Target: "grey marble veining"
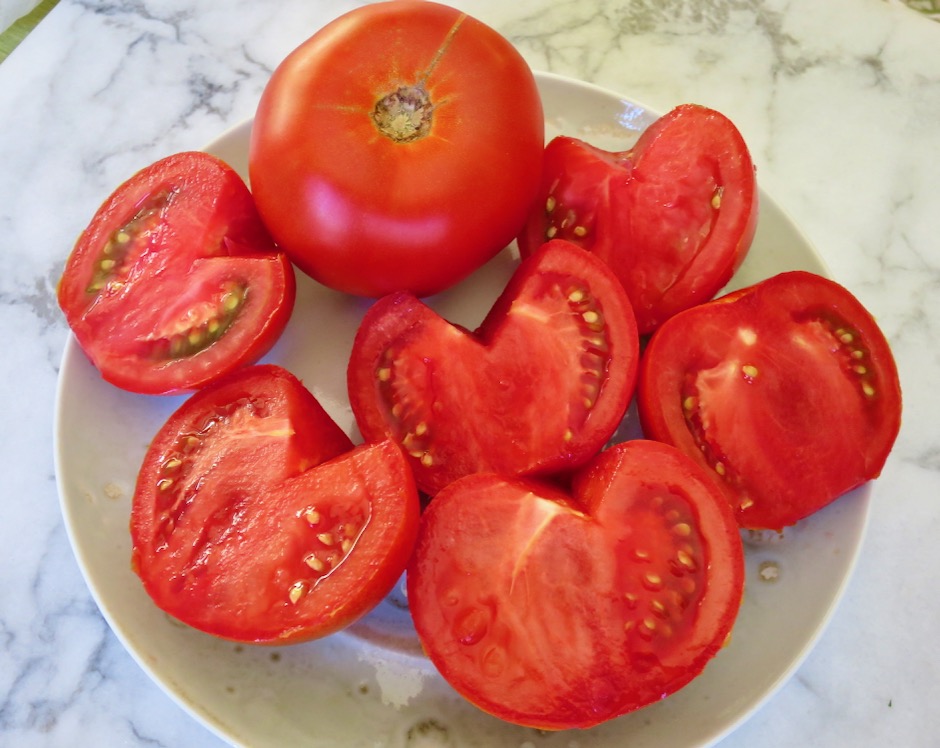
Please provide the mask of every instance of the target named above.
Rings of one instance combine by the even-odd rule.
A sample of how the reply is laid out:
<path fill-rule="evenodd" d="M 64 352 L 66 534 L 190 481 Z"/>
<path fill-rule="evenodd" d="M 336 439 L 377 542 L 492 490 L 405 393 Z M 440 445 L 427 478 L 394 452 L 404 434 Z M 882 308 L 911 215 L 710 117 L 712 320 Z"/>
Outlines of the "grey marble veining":
<path fill-rule="evenodd" d="M 820 746 L 929 748 L 938 744 L 934 694 L 940 678 L 940 601 L 934 592 L 940 560 L 940 399 L 931 393 L 940 371 L 940 132 L 940 25 L 903 7 L 880 0 L 610 0 L 600 5 L 574 0 L 466 0 L 455 3 L 508 35 L 535 69 L 556 72 L 627 94 L 662 112 L 687 100 L 707 104 L 728 114 L 742 130 L 755 158 L 760 182 L 789 213 L 819 251 L 832 274 L 871 308 L 891 340 L 900 368 L 905 399 L 905 426 L 874 494 L 871 521 L 857 571 L 824 636 L 793 678 L 750 720 L 721 743 L 723 748 Z M 82 745 L 211 746 L 223 744 L 154 685 L 113 636 L 89 593 L 70 547 L 55 490 L 52 423 L 58 368 L 68 331 L 54 301 L 55 284 L 74 239 L 107 194 L 133 171 L 171 152 L 199 147 L 252 114 L 265 81 L 280 59 L 323 23 L 358 3 L 147 0 L 63 1 L 0 67 L 0 338 L 6 342 L 0 361 L 1 472 L 4 486 L 0 517 L 0 745 L 17 747 Z M 376 735 L 376 744 L 401 745 L 404 739 Z"/>

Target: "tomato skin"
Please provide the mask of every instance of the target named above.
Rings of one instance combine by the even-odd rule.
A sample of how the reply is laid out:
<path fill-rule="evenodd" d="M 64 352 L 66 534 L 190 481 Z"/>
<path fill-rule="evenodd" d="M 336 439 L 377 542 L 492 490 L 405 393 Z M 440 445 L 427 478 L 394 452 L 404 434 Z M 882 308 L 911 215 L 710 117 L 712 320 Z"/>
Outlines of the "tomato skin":
<path fill-rule="evenodd" d="M 848 291 L 827 278 L 796 270 L 776 276 L 675 316 L 653 335 L 643 357 L 638 388 L 638 409 L 645 436 L 673 444 L 708 468 L 727 495 L 743 528 L 780 530 L 814 513 L 846 492 L 879 475 L 900 429 L 901 394 L 897 370 L 889 345 L 872 316 Z"/>
<path fill-rule="evenodd" d="M 413 550 L 420 508 L 413 478 L 399 448 L 391 441 L 355 446 L 293 374 L 272 364 L 239 369 L 193 395 L 171 416 L 149 447 L 138 477 L 131 514 L 132 565 L 156 605 L 179 620 L 206 633 L 236 641 L 264 644 L 285 644 L 321 637 L 339 630 L 366 613 L 390 591 L 402 573 Z"/>
<path fill-rule="evenodd" d="M 130 177 L 104 202 L 78 240 L 66 264 L 57 289 L 58 301 L 80 346 L 105 379 L 123 389 L 146 394 L 171 394 L 198 388 L 236 368 L 254 362 L 270 349 L 288 322 L 295 300 L 295 275 L 288 258 L 275 247 L 256 210 L 249 189 L 234 170 L 219 159 L 201 152 L 184 152 L 165 157 Z"/>
<path fill-rule="evenodd" d="M 519 53 L 497 32 L 456 9 L 434 3 L 403 0 L 359 7 L 324 27 L 296 49 L 279 65 L 261 96 L 251 136 L 249 159 L 251 185 L 261 212 L 274 237 L 299 268 L 329 287 L 372 298 L 403 289 L 421 297 L 445 289 L 470 273 L 510 243 L 523 224 L 536 191 L 544 142 L 544 117 L 534 76 Z M 372 117 L 378 102 L 402 87 L 421 84 L 435 107 L 427 135 L 401 143 L 381 133 Z"/>
<path fill-rule="evenodd" d="M 648 334 L 676 312 L 711 299 L 731 278 L 746 256 L 756 231 L 759 205 L 754 167 L 744 139 L 733 123 L 721 114 L 704 106 L 685 104 L 672 110 L 644 131 L 633 148 L 623 152 L 608 152 L 573 137 L 556 137 L 546 148 L 540 191 L 519 242 L 523 256 L 539 246 L 547 236 L 567 239 L 597 254 L 613 267 L 632 300 L 641 334 Z"/>
<path fill-rule="evenodd" d="M 426 509 L 407 577 L 409 605 L 422 646 L 445 679 L 470 702 L 504 720 L 545 730 L 589 727 L 659 700 L 683 687 L 703 670 L 728 638 L 740 605 L 744 581 L 743 553 L 737 525 L 722 493 L 703 470 L 671 446 L 635 440 L 612 446 L 576 475 L 571 496 L 544 482 L 479 474 L 460 479 L 440 492 Z"/>
<path fill-rule="evenodd" d="M 476 472 L 497 472 L 507 475 L 549 474 L 572 469 L 590 459 L 610 438 L 621 421 L 635 387 L 639 340 L 628 298 L 605 264 L 578 248 L 561 240 L 549 243 L 520 265 L 478 329 L 472 332 L 452 325 L 411 294 L 392 294 L 376 302 L 365 315 L 353 343 L 347 374 L 350 403 L 361 433 L 368 440 L 392 438 L 404 446 L 420 489 L 432 495 L 460 476 Z"/>

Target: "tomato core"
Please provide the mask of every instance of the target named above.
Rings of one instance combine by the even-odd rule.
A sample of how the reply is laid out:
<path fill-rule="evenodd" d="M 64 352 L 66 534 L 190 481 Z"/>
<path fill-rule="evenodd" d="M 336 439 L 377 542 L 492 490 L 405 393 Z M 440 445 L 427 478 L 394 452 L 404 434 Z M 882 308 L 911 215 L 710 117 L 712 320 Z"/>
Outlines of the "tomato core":
<path fill-rule="evenodd" d="M 431 129 L 434 106 L 426 89 L 420 85 L 404 86 L 380 99 L 376 104 L 371 116 L 380 133 L 397 143 L 406 143 L 416 141 L 428 135 Z"/>

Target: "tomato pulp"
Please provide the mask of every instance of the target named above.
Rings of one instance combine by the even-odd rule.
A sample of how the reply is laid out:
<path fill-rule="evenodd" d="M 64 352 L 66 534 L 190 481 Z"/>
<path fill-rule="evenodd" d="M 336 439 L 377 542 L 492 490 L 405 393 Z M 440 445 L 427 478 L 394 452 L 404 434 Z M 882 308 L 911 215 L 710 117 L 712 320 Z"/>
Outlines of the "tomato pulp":
<path fill-rule="evenodd" d="M 758 193 L 752 160 L 740 132 L 724 115 L 702 106 L 687 104 L 672 110 L 645 130 L 633 148 L 623 152 L 607 152 L 575 137 L 556 137 L 546 147 L 540 191 L 518 244 L 524 256 L 538 248 L 547 238 L 564 238 L 595 253 L 613 268 L 632 301 L 641 335 L 649 333 L 674 313 L 712 298 L 730 279 L 747 255 L 756 229 L 758 213 Z"/>
<path fill-rule="evenodd" d="M 58 301 L 79 344 L 106 380 L 122 388 L 145 394 L 165 394 L 198 388 L 240 366 L 255 361 L 270 349 L 285 327 L 293 309 L 295 294 L 294 270 L 285 255 L 277 250 L 259 217 L 248 188 L 235 171 L 219 159 L 199 151 L 171 155 L 142 170 L 118 187 L 99 209 L 75 245 L 58 286 Z"/>
<path fill-rule="evenodd" d="M 339 17 L 297 48 L 277 68 L 261 97 L 250 140 L 250 180 L 261 214 L 275 238 L 299 268 L 326 285 L 346 292 L 375 297 L 401 290 L 421 296 L 440 291 L 466 276 L 510 243 L 523 224 L 537 187 L 544 142 L 544 118 L 534 76 L 516 49 L 493 29 L 457 10 L 437 3 L 404 1 L 372 3 Z"/>
<path fill-rule="evenodd" d="M 355 338 L 348 368 L 348 396 L 359 427 L 366 440 L 393 438 L 404 446 L 420 488 L 431 495 L 464 474 L 493 471 L 507 475 L 544 474 L 571 469 L 590 459 L 609 439 L 621 421 L 634 390 L 640 343 L 628 298 L 608 267 L 589 253 L 562 240 L 549 243 L 521 264 L 475 333 L 454 326 L 410 294 L 393 294 L 378 301 L 366 314 Z"/>
<path fill-rule="evenodd" d="M 782 530 L 880 473 L 900 428 L 901 395 L 897 369 L 889 347 L 875 320 L 848 291 L 832 281 L 804 271 L 784 273 L 673 317 L 653 335 L 642 359 L 637 404 L 645 435 L 675 445 L 706 467 L 725 490 L 742 527 Z"/>
<path fill-rule="evenodd" d="M 736 617 L 744 583 L 743 553 L 737 524 L 721 491 L 703 469 L 670 445 L 635 440 L 610 447 L 576 475 L 570 496 L 545 483 L 480 474 L 460 479 L 436 495 L 423 516 L 415 553 L 408 569 L 408 599 L 420 641 L 445 679 L 473 704 L 505 720 L 542 729 L 586 728 L 664 698 L 697 676 L 725 643 Z"/>
<path fill-rule="evenodd" d="M 355 446 L 296 378 L 280 367 L 265 365 L 240 369 L 194 395 L 173 414 L 152 442 L 139 473 L 132 510 L 133 565 L 153 601 L 168 614 L 202 631 L 237 641 L 284 644 L 319 637 L 343 628 L 376 605 L 401 577 L 414 545 L 420 507 L 414 481 L 399 448 L 392 441 Z"/>

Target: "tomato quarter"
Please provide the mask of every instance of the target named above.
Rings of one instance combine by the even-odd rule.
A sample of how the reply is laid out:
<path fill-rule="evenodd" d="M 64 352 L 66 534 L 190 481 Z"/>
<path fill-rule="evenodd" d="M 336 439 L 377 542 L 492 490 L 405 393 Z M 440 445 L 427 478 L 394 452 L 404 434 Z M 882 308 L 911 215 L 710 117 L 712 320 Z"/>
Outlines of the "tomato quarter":
<path fill-rule="evenodd" d="M 195 389 L 244 364 L 251 363 L 268 351 L 285 327 L 293 308 L 295 293 L 294 271 L 286 257 L 278 252 L 259 217 L 245 182 L 227 164 L 203 152 L 173 154 L 138 172 L 118 188 L 99 209 L 71 252 L 58 288 L 58 301 L 80 346 L 106 380 L 124 389 L 147 394 L 162 394 Z"/>
<path fill-rule="evenodd" d="M 432 494 L 463 474 L 494 471 L 508 475 L 543 474 L 575 467 L 591 458 L 609 439 L 620 422 L 634 390 L 639 344 L 632 310 L 620 284 L 603 263 L 585 251 L 561 240 L 551 243 L 521 264 L 477 331 L 470 332 L 450 324 L 410 294 L 393 294 L 377 302 L 365 315 L 354 342 L 348 370 L 349 399 L 360 430 L 368 441 L 393 437 L 408 453 L 420 489 Z"/>
<path fill-rule="evenodd" d="M 571 497 L 544 483 L 481 474 L 461 479 L 437 494 L 423 515 L 417 546 L 407 575 L 409 604 L 422 645 L 445 679 L 472 703 L 502 719 L 542 729 L 586 728 L 662 699 L 696 677 L 722 647 L 736 619 L 744 583 L 743 554 L 737 524 L 722 493 L 701 468 L 670 445 L 635 440 L 608 449 L 576 475 Z"/>
<path fill-rule="evenodd" d="M 419 506 L 413 478 L 398 446 L 389 441 L 355 447 L 297 378 L 277 366 L 265 365 L 242 369 L 193 395 L 172 415 L 151 444 L 139 474 L 132 507 L 133 565 L 151 598 L 167 613 L 200 630 L 233 640 L 260 643 L 288 643 L 323 636 L 343 628 L 376 605 L 399 579 L 411 554 L 417 529 Z"/>
<path fill-rule="evenodd" d="M 758 195 L 753 164 L 744 140 L 735 126 L 719 112 L 690 103 L 676 108 L 647 128 L 630 151 L 609 153 L 577 138 L 557 137 L 546 148 L 540 192 L 519 243 L 523 255 L 535 250 L 548 238 L 564 238 L 594 252 L 612 267 L 631 298 L 641 334 L 649 333 L 674 313 L 712 298 L 728 282 L 747 254 L 757 225 Z"/>
<path fill-rule="evenodd" d="M 677 446 L 709 469 L 728 495 L 742 527 L 782 530 L 880 473 L 900 428 L 901 396 L 897 370 L 888 344 L 874 319 L 846 289 L 833 282 L 805 271 L 784 273 L 674 317 L 653 336 L 643 358 L 637 399 L 645 435 Z"/>
<path fill-rule="evenodd" d="M 508 245 L 522 226 L 537 188 L 544 141 L 544 118 L 534 76 L 515 48 L 494 30 L 458 10 L 437 3 L 403 1 L 374 3 L 351 11 L 324 27 L 287 57 L 275 71 L 260 99 L 250 141 L 250 179 L 262 216 L 277 241 L 299 268 L 329 287 L 373 298 L 402 289 L 424 297 L 460 280 Z"/>

